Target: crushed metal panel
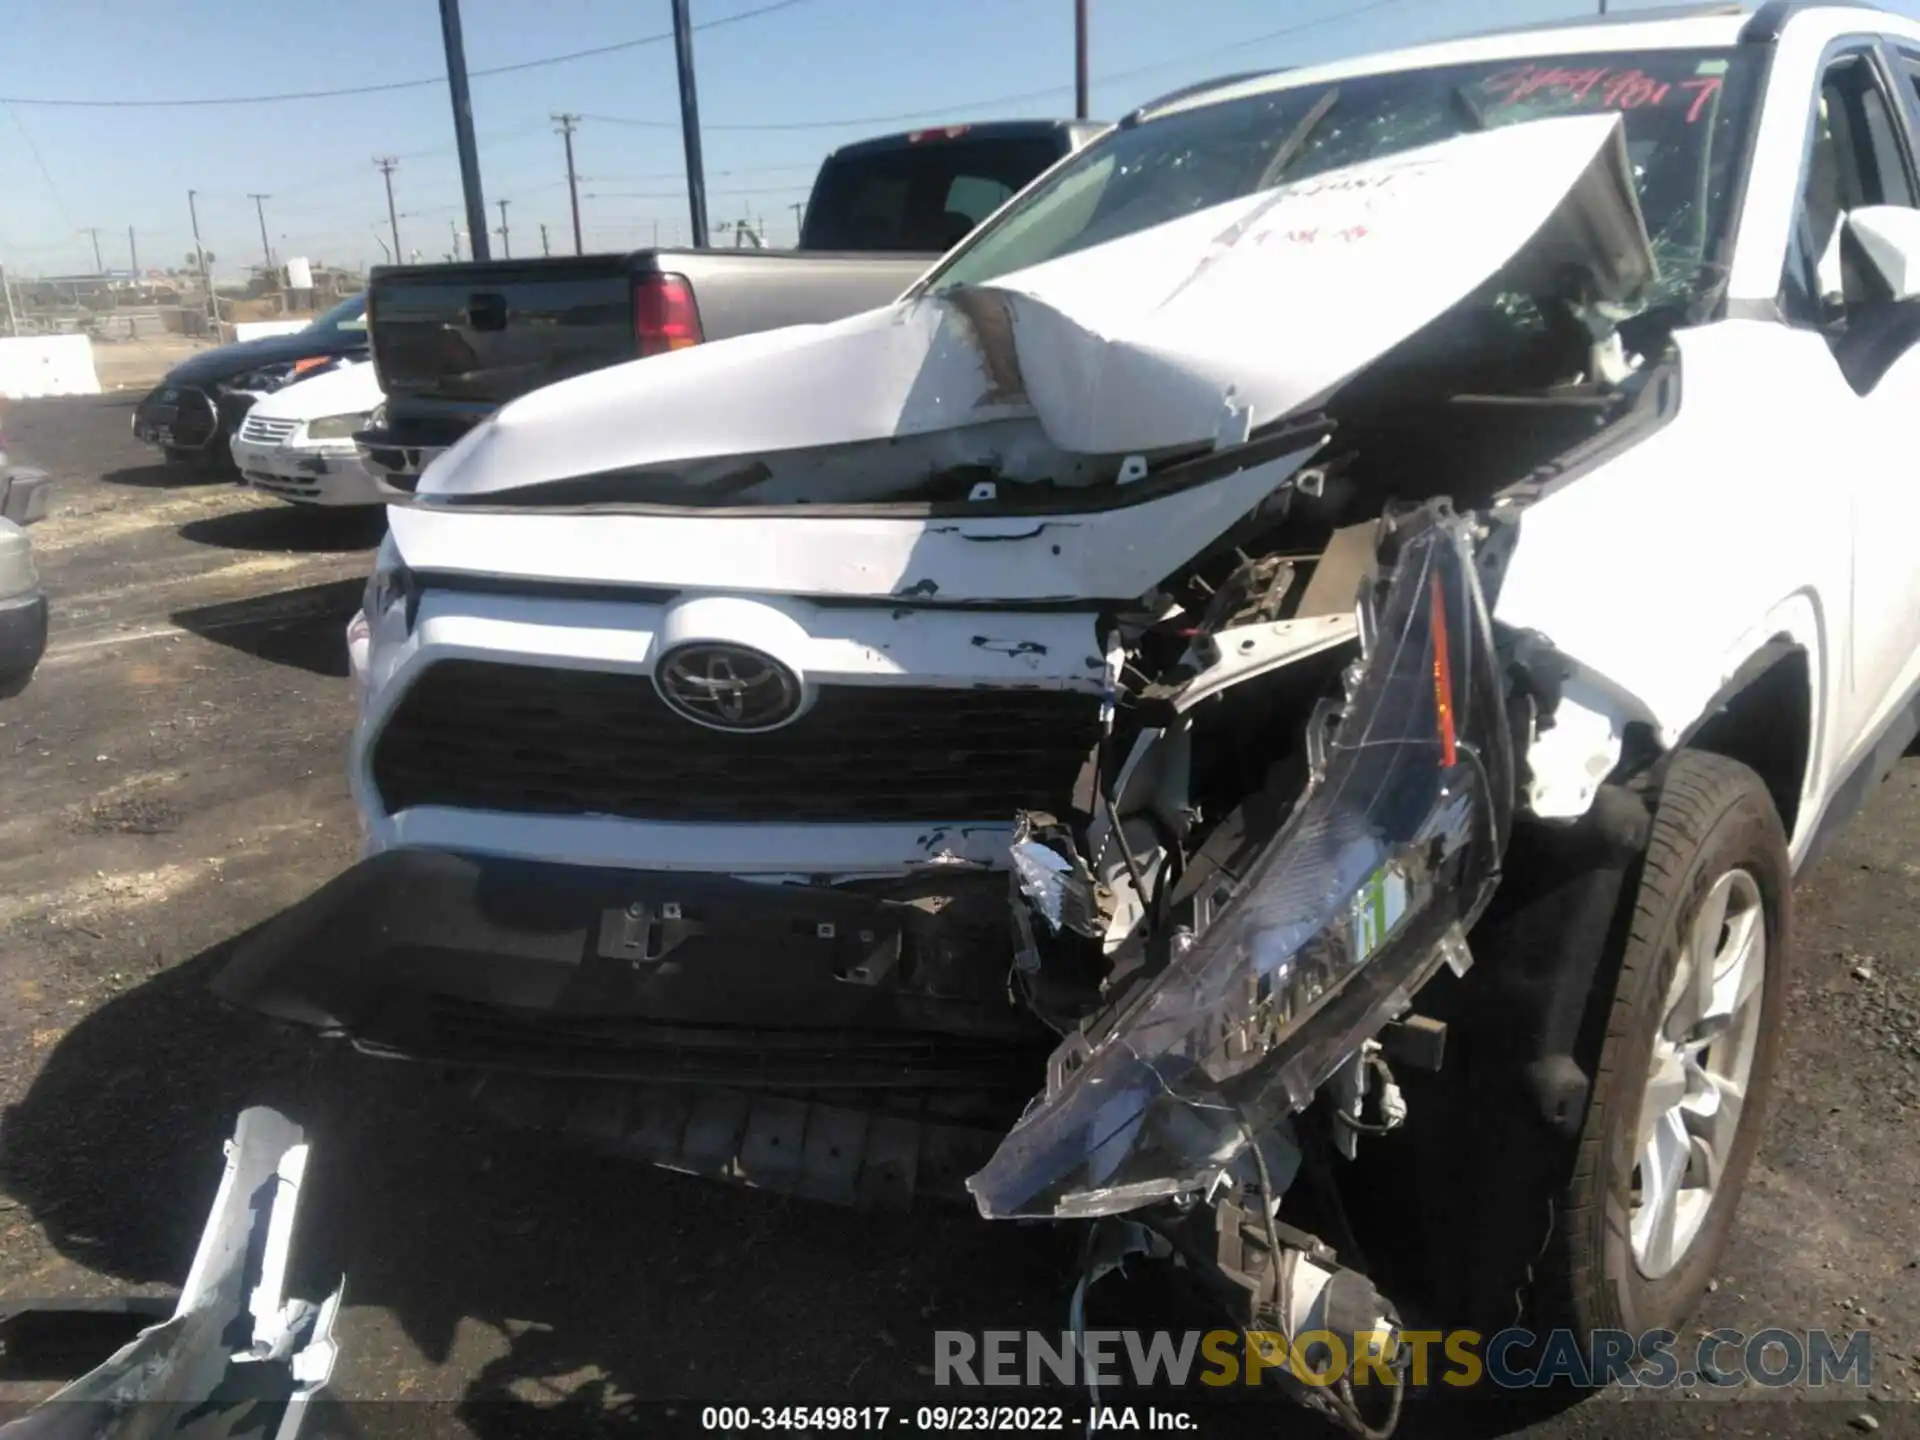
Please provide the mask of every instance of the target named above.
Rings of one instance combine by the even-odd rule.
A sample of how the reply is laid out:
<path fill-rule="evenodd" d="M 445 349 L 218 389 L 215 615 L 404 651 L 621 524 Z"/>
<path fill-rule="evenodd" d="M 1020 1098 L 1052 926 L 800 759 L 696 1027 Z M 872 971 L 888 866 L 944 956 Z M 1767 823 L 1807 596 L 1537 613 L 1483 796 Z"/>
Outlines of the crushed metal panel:
<path fill-rule="evenodd" d="M 1341 714 L 1307 788 L 1210 921 L 1163 968 L 1063 1040 L 1050 1061 L 1047 1087 L 968 1185 L 987 1218 L 1078 1218 L 1118 1213 L 1207 1187 L 1258 1127 L 1278 1123 L 1310 1102 L 1319 1086 L 1406 1004 L 1431 973 L 1465 953 L 1458 939 L 1493 893 L 1511 824 L 1515 772 L 1502 681 L 1467 521 L 1436 500 L 1396 521 L 1396 554 L 1387 588 L 1361 629 L 1368 636 Z"/>
<path fill-rule="evenodd" d="M 784 1191 L 797 1189 L 805 1160 L 809 1105 L 804 1101 L 780 1097 L 763 1097 L 754 1102 L 739 1149 L 739 1172 L 749 1184 Z"/>
<path fill-rule="evenodd" d="M 857 1196 L 858 1179 L 870 1118 L 865 1112 L 820 1104 L 810 1106 L 804 1145 L 804 1160 L 795 1191 L 803 1197 L 851 1205 Z"/>
<path fill-rule="evenodd" d="M 722 457 L 736 463 L 704 474 L 720 485 L 784 456 L 1032 418 L 1059 451 L 1112 458 L 1203 443 L 1301 411 L 1505 269 L 1544 277 L 1577 263 L 1604 299 L 1628 299 L 1655 276 L 1617 115 L 1555 118 L 1479 132 L 1255 193 L 975 286 L 964 300 L 934 291 L 829 325 L 793 327 L 690 348 L 567 380 L 514 401 L 441 457 L 420 481 L 420 503 L 519 491 L 547 482 L 639 471 L 666 473 Z M 867 468 L 888 464 L 881 448 Z"/>
<path fill-rule="evenodd" d="M 329 1381 L 338 1352 L 332 1336 L 345 1285 L 317 1306 L 284 1294 L 297 1203 L 309 1152 L 300 1128 L 270 1108 L 256 1107 L 243 1112 L 226 1150 L 226 1169 L 174 1313 L 35 1409 L 0 1428 L 5 1440 L 81 1440 L 188 1433 L 198 1436 L 259 1433 L 263 1407 L 284 1403 L 275 1440 L 294 1440 L 312 1397 Z"/>
<path fill-rule="evenodd" d="M 921 1200 L 954 1203 L 966 1200 L 965 1178 L 985 1162 L 1000 1139 L 1000 1131 L 943 1118 L 944 1112 L 886 1113 L 802 1098 L 667 1084 L 561 1083 L 502 1071 L 489 1073 L 467 1091 L 493 1118 L 598 1152 L 747 1186 L 862 1209 L 904 1210 Z"/>

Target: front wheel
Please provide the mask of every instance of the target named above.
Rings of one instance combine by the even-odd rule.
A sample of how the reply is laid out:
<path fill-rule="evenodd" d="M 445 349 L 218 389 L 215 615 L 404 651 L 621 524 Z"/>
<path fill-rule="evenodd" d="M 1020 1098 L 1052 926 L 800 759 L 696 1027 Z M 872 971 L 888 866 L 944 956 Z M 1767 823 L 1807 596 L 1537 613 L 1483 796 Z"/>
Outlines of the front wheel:
<path fill-rule="evenodd" d="M 1709 753 L 1684 751 L 1675 756 L 1663 782 L 1571 1178 L 1557 1204 L 1553 1234 L 1534 1274 L 1536 1300 L 1549 1318 L 1582 1334 L 1605 1327 L 1634 1333 L 1681 1328 L 1712 1276 L 1730 1232 L 1738 1198 L 1759 1141 L 1781 1038 L 1791 926 L 1791 878 L 1784 829 L 1763 781 L 1747 766 Z"/>

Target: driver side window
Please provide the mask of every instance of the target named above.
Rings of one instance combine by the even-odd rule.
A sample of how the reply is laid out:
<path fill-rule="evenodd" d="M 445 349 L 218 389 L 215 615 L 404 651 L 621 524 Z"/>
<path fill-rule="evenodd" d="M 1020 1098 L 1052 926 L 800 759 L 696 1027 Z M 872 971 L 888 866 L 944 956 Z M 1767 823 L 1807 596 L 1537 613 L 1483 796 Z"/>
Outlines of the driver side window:
<path fill-rule="evenodd" d="M 1900 116 L 1868 53 L 1862 51 L 1839 57 L 1823 75 L 1815 106 L 1812 135 L 1784 282 L 1784 297 L 1789 319 L 1819 325 L 1844 318 L 1846 297 L 1852 292 L 1839 239 L 1842 219 L 1849 210 L 1870 205 L 1916 206 L 1915 185 L 1899 133 Z"/>

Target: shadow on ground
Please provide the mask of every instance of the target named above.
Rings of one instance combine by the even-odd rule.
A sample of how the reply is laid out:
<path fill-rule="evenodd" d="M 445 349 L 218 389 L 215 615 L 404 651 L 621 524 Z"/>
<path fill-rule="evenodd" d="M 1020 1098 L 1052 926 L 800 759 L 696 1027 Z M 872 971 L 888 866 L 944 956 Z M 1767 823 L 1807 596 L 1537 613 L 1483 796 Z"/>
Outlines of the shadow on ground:
<path fill-rule="evenodd" d="M 307 1127 L 314 1143 L 296 1248 L 297 1294 L 320 1294 L 344 1271 L 350 1300 L 336 1399 L 452 1394 L 458 1407 L 343 1403 L 362 1433 L 410 1434 L 435 1411 L 484 1439 L 528 1433 L 529 1417 L 600 1416 L 616 1396 L 775 1404 L 925 1397 L 935 1328 L 1060 1327 L 1074 1258 L 1070 1237 L 1049 1228 L 989 1227 L 961 1210 L 873 1217 L 648 1170 L 484 1123 L 426 1068 L 366 1059 L 220 1006 L 204 989 L 235 943 L 227 942 L 110 999 L 57 1042 L 22 1101 L 0 1117 L 0 1181 L 65 1256 L 122 1283 L 180 1283 L 218 1179 L 221 1144 L 247 1104 L 273 1104 Z"/>
<path fill-rule="evenodd" d="M 276 504 L 269 507 L 248 509 L 189 521 L 178 528 L 181 537 L 193 543 L 228 549 L 289 553 L 324 553 L 372 550 L 378 546 L 386 530 L 385 507 L 326 508 Z"/>
<path fill-rule="evenodd" d="M 1080 1393 L 935 1389 L 936 1331 L 1036 1330 L 1056 1339 L 1065 1328 L 1080 1235 L 1073 1228 L 987 1224 L 960 1207 L 873 1216 L 657 1172 L 486 1122 L 428 1068 L 369 1059 L 219 1005 L 205 987 L 245 935 L 216 946 L 101 1005 L 57 1042 L 22 1101 L 0 1116 L 0 1182 L 64 1256 L 125 1284 L 179 1284 L 220 1176 L 221 1144 L 246 1105 L 272 1104 L 306 1127 L 313 1144 L 295 1249 L 294 1294 L 320 1296 L 345 1272 L 349 1304 L 328 1415 L 314 1435 L 507 1437 L 606 1432 L 624 1419 L 644 1433 L 658 1400 L 688 1402 L 675 1428 L 693 1429 L 700 1404 L 787 1405 L 1050 1403 L 1083 1409 Z M 1192 1385 L 1177 1393 L 1106 1397 L 1191 1410 L 1208 1437 L 1335 1434 L 1279 1399 Z M 1104 1282 L 1088 1312 L 1090 1326 L 1210 1330 L 1219 1319 L 1203 1309 L 1173 1310 L 1166 1285 L 1147 1278 Z M 1400 1433 L 1408 1436 L 1492 1436 L 1541 1415 L 1537 1400 L 1524 1415 L 1505 1406 L 1417 1404 Z"/>
<path fill-rule="evenodd" d="M 202 487 L 233 484 L 233 474 L 205 465 L 170 464 L 157 462 L 120 468 L 102 473 L 99 478 L 105 484 L 147 489 Z"/>
<path fill-rule="evenodd" d="M 366 581 L 352 578 L 235 601 L 180 610 L 170 616 L 173 623 L 201 637 L 267 661 L 329 677 L 344 678 L 350 673 L 343 629 L 359 606 Z"/>

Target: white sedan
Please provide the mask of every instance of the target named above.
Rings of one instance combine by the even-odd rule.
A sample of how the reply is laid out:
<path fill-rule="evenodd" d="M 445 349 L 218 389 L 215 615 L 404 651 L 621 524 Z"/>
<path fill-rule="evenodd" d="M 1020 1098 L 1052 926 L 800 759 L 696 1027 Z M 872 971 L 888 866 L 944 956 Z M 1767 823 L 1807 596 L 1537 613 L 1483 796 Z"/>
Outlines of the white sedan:
<path fill-rule="evenodd" d="M 364 506 L 384 503 L 386 496 L 378 480 L 362 463 L 352 438 L 384 398 L 372 364 L 350 362 L 265 396 L 251 408 L 232 442 L 233 457 L 245 483 L 252 488 L 297 503 L 327 506 Z"/>

